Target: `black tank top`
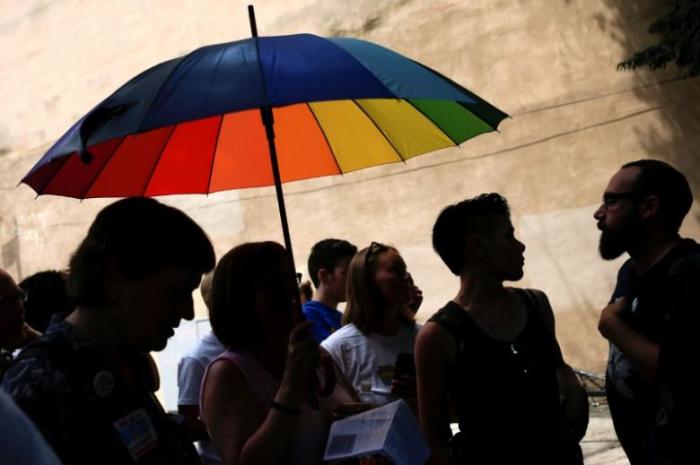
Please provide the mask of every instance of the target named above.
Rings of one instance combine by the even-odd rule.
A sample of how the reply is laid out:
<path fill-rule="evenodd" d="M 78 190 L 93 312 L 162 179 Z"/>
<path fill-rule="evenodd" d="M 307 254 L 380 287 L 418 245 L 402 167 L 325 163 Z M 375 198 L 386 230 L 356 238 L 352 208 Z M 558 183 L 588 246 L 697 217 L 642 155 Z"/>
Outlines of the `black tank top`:
<path fill-rule="evenodd" d="M 541 311 L 529 291 L 515 289 L 527 308 L 527 320 L 524 328 L 512 343 L 496 340 L 485 333 L 462 307 L 450 301 L 429 320 L 440 325 L 454 337 L 457 348 L 455 362 L 448 379 L 448 395 L 456 409 L 461 433 L 453 440 L 453 450 L 457 463 L 484 464 L 515 464 L 520 463 L 555 464 L 558 451 L 558 440 L 560 416 L 560 405 L 556 371 L 563 363 L 553 332 L 546 325 Z"/>

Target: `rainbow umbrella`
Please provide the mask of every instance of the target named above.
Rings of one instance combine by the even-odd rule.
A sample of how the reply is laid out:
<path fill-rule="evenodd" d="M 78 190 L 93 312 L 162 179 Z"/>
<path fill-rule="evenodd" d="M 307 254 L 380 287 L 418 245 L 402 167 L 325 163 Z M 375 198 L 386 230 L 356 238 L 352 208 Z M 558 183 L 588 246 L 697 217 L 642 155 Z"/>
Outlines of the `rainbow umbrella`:
<path fill-rule="evenodd" d="M 38 193 L 83 198 L 203 193 L 276 184 L 286 246 L 291 249 L 281 182 L 345 173 L 372 166 L 408 160 L 423 153 L 460 144 L 471 137 L 494 130 L 507 115 L 469 91 L 427 67 L 379 45 L 353 38 L 323 38 L 308 34 L 258 38 L 251 9 L 252 38 L 229 43 L 207 46 L 157 65 L 134 77 L 72 126 L 21 180 Z"/>

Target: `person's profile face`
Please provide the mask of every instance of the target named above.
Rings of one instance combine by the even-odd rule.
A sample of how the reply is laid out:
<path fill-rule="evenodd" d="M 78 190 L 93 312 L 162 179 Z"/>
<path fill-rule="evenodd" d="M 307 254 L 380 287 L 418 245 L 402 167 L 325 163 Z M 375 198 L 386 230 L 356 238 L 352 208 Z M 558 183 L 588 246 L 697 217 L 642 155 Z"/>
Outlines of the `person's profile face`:
<path fill-rule="evenodd" d="M 622 169 L 612 177 L 607 186 L 603 195 L 603 202 L 593 215 L 597 222 L 597 226 L 601 233 L 599 244 L 599 250 L 601 257 L 607 260 L 615 259 L 625 252 L 633 241 L 641 224 L 641 220 L 638 210 L 638 198 L 635 193 L 635 181 L 639 170 L 636 166 Z"/>
<path fill-rule="evenodd" d="M 19 288 L 12 278 L 4 272 L 0 271 L 0 347 L 7 348 L 12 348 L 22 336 L 22 332 L 24 325 L 24 312 L 23 303 L 26 295 L 23 290 Z"/>
<path fill-rule="evenodd" d="M 347 299 L 347 279 L 348 267 L 353 257 L 347 257 L 339 260 L 332 273 L 329 274 L 329 278 L 325 285 L 329 287 L 335 299 L 339 302 L 345 302 Z"/>
<path fill-rule="evenodd" d="M 167 267 L 145 277 L 136 279 L 122 279 L 119 284 L 119 293 L 117 311 L 114 317 L 121 327 L 126 339 L 125 343 L 142 352 L 163 350 L 181 319 L 191 320 L 194 316 L 193 291 L 198 287 L 202 274 L 192 269 L 180 267 Z"/>
<path fill-rule="evenodd" d="M 391 248 L 380 253 L 376 260 L 376 268 L 373 277 L 374 285 L 384 301 L 387 306 L 405 306 L 410 300 L 410 287 L 406 265 L 403 259 L 400 255 L 397 250 Z"/>
<path fill-rule="evenodd" d="M 524 257 L 525 245 L 516 238 L 514 229 L 510 219 L 506 215 L 496 216 L 492 219 L 492 227 L 490 233 L 480 238 L 482 245 L 485 250 L 488 257 L 486 263 L 492 273 L 500 279 L 504 281 L 517 281 L 523 277 Z"/>
<path fill-rule="evenodd" d="M 288 262 L 285 260 L 267 269 L 265 273 L 253 280 L 251 284 L 251 290 L 254 294 L 254 299 L 256 310 L 264 321 L 272 320 L 276 323 L 284 323 L 285 325 L 293 323 L 299 292 L 296 276 Z"/>

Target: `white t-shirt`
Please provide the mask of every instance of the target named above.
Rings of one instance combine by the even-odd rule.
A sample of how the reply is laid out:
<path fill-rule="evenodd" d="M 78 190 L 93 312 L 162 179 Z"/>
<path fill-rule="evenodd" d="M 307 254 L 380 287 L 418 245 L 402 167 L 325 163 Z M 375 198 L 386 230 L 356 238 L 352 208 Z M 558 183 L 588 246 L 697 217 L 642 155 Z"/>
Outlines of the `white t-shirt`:
<path fill-rule="evenodd" d="M 212 332 L 202 338 L 198 346 L 183 356 L 178 365 L 178 405 L 194 405 L 199 406 L 202 380 L 208 364 L 226 349 Z M 214 444 L 209 440 L 201 440 L 198 446 L 200 457 L 204 465 L 213 465 L 222 463 Z"/>
<path fill-rule="evenodd" d="M 348 324 L 335 332 L 322 342 L 321 346 L 329 353 L 341 371 L 357 392 L 363 401 L 381 405 L 399 399 L 390 392 L 395 363 L 398 355 L 402 353 L 413 354 L 416 335 L 420 328 L 419 324 L 411 327 L 401 324 L 396 334 L 389 336 L 380 335 L 375 333 L 363 334 L 358 330 L 354 324 Z"/>

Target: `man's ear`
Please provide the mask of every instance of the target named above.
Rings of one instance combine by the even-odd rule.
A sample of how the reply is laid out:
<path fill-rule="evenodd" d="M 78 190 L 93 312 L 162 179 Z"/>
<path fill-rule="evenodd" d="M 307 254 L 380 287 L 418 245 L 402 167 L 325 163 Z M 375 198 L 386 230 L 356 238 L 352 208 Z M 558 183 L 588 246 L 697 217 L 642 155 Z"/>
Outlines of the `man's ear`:
<path fill-rule="evenodd" d="M 327 270 L 324 268 L 319 269 L 319 270 L 317 275 L 319 284 L 326 284 L 329 280 L 331 276 L 331 273 Z"/>
<path fill-rule="evenodd" d="M 650 195 L 642 199 L 639 203 L 639 210 L 640 214 L 643 219 L 649 219 L 657 217 L 659 213 L 660 207 L 660 200 L 658 196 L 654 195 Z"/>
<path fill-rule="evenodd" d="M 125 278 L 119 267 L 117 260 L 112 258 L 106 260 L 105 265 L 102 271 L 102 283 L 105 295 L 108 302 L 114 302 L 119 298 Z"/>

